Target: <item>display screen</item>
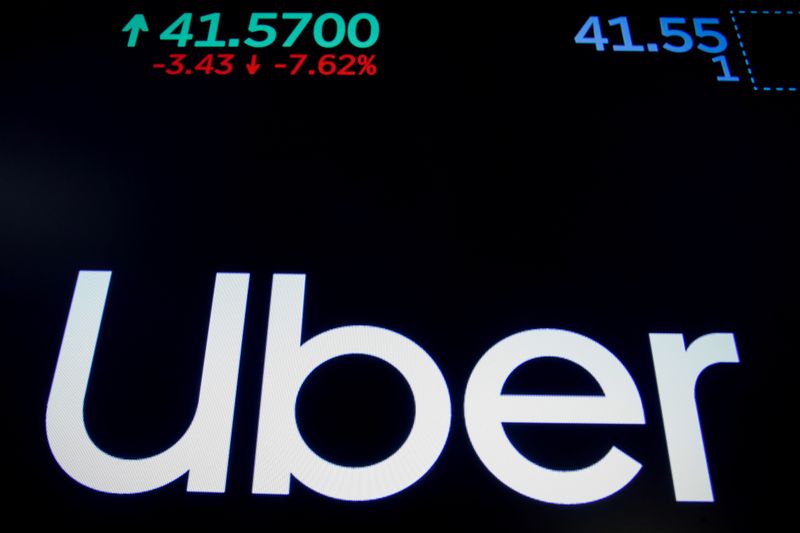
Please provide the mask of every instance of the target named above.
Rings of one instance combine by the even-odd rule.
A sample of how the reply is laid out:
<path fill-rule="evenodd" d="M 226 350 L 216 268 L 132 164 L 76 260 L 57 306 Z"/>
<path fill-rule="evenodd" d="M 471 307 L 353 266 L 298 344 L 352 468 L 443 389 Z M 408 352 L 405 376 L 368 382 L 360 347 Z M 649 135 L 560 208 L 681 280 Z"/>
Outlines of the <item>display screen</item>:
<path fill-rule="evenodd" d="M 454 4 L 439 2 L 196 1 L 28 2 L 3 14 L 4 79 L 0 85 L 0 352 L 3 362 L 5 513 L 25 524 L 68 524 L 93 530 L 123 527 L 403 530 L 418 528 L 554 532 L 723 532 L 764 530 L 791 510 L 792 426 L 797 364 L 791 337 L 797 231 L 793 182 L 800 174 L 797 146 L 800 139 L 800 3 L 784 1 L 602 1 Z"/>

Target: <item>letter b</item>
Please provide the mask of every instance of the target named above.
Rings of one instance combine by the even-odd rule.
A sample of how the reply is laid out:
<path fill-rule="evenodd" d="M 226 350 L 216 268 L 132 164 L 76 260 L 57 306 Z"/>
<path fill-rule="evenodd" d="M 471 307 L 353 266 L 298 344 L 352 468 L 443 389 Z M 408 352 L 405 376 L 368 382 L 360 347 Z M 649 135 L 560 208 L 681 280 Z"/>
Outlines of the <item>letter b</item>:
<path fill-rule="evenodd" d="M 291 475 L 316 492 L 338 499 L 354 501 L 374 500 L 392 495 L 412 485 L 432 467 L 443 449 L 450 428 L 451 406 L 446 383 L 437 365 L 425 351 L 411 340 L 393 331 L 371 326 L 347 326 L 326 331 L 304 342 L 301 338 L 304 301 L 305 275 L 276 274 L 273 278 L 253 483 L 253 493 L 288 495 Z M 402 374 L 411 389 L 415 405 L 415 416 L 411 430 L 405 442 L 389 457 L 375 464 L 361 467 L 346 467 L 329 462 L 317 455 L 304 441 L 298 430 L 295 413 L 297 396 L 303 383 L 313 370 L 330 359 L 349 354 L 363 354 L 378 358 L 391 365 Z"/>

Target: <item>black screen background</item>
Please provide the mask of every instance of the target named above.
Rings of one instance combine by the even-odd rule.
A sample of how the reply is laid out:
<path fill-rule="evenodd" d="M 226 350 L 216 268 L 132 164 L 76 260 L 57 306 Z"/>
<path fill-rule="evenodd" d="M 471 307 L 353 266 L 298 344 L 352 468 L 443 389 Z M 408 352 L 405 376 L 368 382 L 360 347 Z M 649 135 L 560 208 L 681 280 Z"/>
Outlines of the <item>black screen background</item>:
<path fill-rule="evenodd" d="M 798 175 L 798 96 L 754 93 L 745 85 L 715 83 L 716 68 L 705 54 L 601 54 L 572 40 L 589 14 L 657 24 L 658 16 L 720 16 L 729 39 L 730 68 L 742 72 L 725 15 L 731 3 L 591 2 L 536 6 L 530 16 L 515 2 L 494 2 L 479 9 L 414 2 L 292 2 L 291 11 L 373 12 L 381 20 L 377 77 L 366 79 L 247 77 L 171 79 L 149 67 L 172 50 L 154 43 L 127 50 L 121 28 L 136 11 L 167 24 L 183 11 L 236 13 L 291 10 L 276 2 L 119 2 L 108 6 L 35 2 L 4 14 L 0 134 L 1 333 L 6 513 L 32 524 L 56 521 L 89 527 L 142 526 L 401 529 L 421 526 L 546 531 L 751 531 L 789 512 L 789 494 L 780 484 L 791 478 L 795 367 L 789 317 L 795 293 L 793 181 Z M 280 272 L 307 273 L 304 338 L 340 325 L 371 324 L 401 332 L 425 348 L 440 366 L 449 386 L 454 415 L 447 446 L 430 472 L 407 490 L 385 500 L 348 504 L 318 495 L 294 481 L 289 497 L 250 495 L 271 275 Z M 614 444 L 645 465 L 629 486 L 605 500 L 583 506 L 556 506 L 532 501 L 508 489 L 484 468 L 470 446 L 463 423 L 463 392 L 469 373 L 486 349 L 511 333 L 544 326 L 581 332 L 609 348 L 631 372 L 642 397 L 648 424 L 640 427 L 506 427 L 520 451 L 552 467 L 575 468 L 593 463 Z M 251 272 L 227 491 L 223 496 L 186 493 L 184 477 L 162 489 L 136 496 L 109 496 L 81 486 L 61 471 L 49 451 L 44 429 L 45 406 L 77 272 L 83 269 L 114 270 L 87 399 L 87 425 L 97 444 L 115 455 L 140 458 L 164 450 L 184 433 L 196 401 L 215 272 Z M 401 444 L 411 420 L 411 397 L 401 377 L 387 366 L 356 356 L 325 365 L 304 386 L 298 404 L 304 435 L 323 456 L 346 463 L 381 459 Z M 675 503 L 647 333 L 680 332 L 689 340 L 717 330 L 735 333 L 741 364 L 713 366 L 698 382 L 697 397 L 716 502 L 709 504 Z M 532 364 L 512 383 L 517 392 L 595 392 L 593 381 L 576 368 Z"/>

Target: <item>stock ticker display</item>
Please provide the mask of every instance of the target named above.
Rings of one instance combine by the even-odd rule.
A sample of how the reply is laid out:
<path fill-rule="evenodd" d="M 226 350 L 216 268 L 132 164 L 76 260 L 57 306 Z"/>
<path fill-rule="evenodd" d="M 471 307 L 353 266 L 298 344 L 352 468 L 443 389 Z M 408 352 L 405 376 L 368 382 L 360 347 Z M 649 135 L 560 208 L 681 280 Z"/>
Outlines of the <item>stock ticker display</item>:
<path fill-rule="evenodd" d="M 800 3 L 784 1 L 607 1 L 453 4 L 429 2 L 198 1 L 28 2 L 0 15 L 4 65 L 0 93 L 0 321 L 6 514 L 27 524 L 68 524 L 93 530 L 122 527 L 408 530 L 412 528 L 560 532 L 721 532 L 769 530 L 791 513 L 796 365 L 793 341 L 797 230 L 794 182 L 800 174 Z"/>

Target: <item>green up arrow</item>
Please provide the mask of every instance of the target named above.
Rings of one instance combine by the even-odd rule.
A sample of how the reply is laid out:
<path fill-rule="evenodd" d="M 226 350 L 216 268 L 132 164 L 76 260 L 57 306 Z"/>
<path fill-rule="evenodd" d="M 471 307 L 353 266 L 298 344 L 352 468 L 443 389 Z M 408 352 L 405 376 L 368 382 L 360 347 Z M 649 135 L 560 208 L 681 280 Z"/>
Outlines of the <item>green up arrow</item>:
<path fill-rule="evenodd" d="M 149 31 L 145 18 L 143 14 L 135 14 L 125 26 L 122 30 L 124 32 L 130 32 L 128 40 L 127 47 L 135 47 L 137 42 L 138 36 L 140 31 L 147 32 Z"/>

